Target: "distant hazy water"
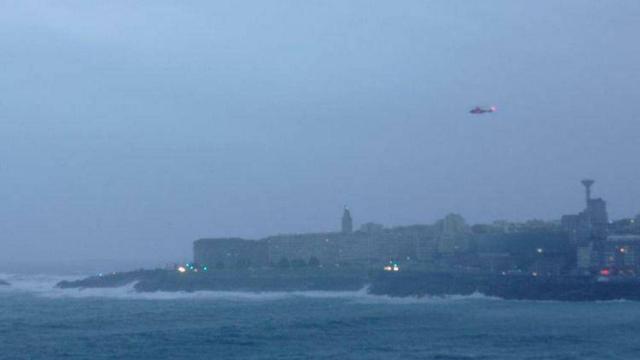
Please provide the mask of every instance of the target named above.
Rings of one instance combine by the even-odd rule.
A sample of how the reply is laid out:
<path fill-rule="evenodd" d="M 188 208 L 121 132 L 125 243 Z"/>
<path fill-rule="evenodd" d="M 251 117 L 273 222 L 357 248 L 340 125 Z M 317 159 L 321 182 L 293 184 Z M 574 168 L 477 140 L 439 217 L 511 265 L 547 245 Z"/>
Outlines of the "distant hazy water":
<path fill-rule="evenodd" d="M 221 292 L 136 294 L 129 288 L 80 291 L 51 289 L 52 284 L 59 279 L 45 276 L 15 276 L 6 274 L 0 276 L 14 283 L 13 288 L 0 290 L 0 358 L 13 359 L 297 359 L 313 358 L 338 359 L 640 359 L 640 302 L 562 303 L 558 302 L 506 301 L 478 296 L 437 299 L 395 299 L 368 295 L 364 292 L 316 292 L 255 294 L 249 293 Z"/>

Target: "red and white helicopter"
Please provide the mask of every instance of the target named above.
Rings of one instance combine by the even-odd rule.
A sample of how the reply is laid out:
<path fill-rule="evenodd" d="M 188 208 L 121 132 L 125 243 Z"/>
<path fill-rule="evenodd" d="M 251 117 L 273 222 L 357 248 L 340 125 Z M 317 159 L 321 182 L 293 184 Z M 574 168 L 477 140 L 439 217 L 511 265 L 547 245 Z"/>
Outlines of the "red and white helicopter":
<path fill-rule="evenodd" d="M 469 113 L 474 114 L 479 114 L 492 113 L 497 111 L 497 110 L 496 106 L 485 107 L 477 106 L 476 107 L 470 110 Z"/>

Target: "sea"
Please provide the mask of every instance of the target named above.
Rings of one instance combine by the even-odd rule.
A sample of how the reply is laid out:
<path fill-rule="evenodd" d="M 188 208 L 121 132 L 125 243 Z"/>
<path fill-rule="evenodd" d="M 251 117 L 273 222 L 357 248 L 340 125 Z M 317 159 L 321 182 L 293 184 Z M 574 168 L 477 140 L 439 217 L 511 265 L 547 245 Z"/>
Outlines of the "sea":
<path fill-rule="evenodd" d="M 55 289 L 57 281 L 78 278 L 69 276 L 0 274 L 0 278 L 11 282 L 11 287 L 0 287 L 0 359 L 386 359 L 437 359 L 441 360 L 504 359 L 640 359 L 640 302 L 616 301 L 573 303 L 549 301 L 511 301 L 482 295 L 415 298 L 397 298 L 369 295 L 366 290 L 343 292 L 310 291 L 253 293 L 249 292 L 136 293 L 131 286 L 108 289 Z"/>

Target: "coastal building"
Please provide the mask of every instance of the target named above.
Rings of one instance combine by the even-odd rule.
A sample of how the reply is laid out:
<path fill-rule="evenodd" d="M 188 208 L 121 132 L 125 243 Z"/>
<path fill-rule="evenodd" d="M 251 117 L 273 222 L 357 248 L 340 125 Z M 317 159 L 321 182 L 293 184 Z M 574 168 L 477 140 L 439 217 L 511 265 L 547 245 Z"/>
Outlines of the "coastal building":
<path fill-rule="evenodd" d="M 577 269 L 581 272 L 588 272 L 590 268 L 595 268 L 598 266 L 597 262 L 597 258 L 593 256 L 594 254 L 593 243 L 588 243 L 581 245 L 577 246 L 576 251 L 576 265 Z"/>
<path fill-rule="evenodd" d="M 609 232 L 615 234 L 633 234 L 640 235 L 640 223 L 637 222 L 635 218 L 627 218 L 621 219 L 615 221 L 611 221 L 609 225 Z"/>
<path fill-rule="evenodd" d="M 604 255 L 603 268 L 615 269 L 615 271 L 630 275 L 640 274 L 640 235 L 612 235 L 607 237 L 607 239 L 604 245 Z"/>
<path fill-rule="evenodd" d="M 338 258 L 339 253 L 338 244 L 343 237 L 341 233 L 313 233 L 309 234 L 297 234 L 279 235 L 273 236 L 260 240 L 266 244 L 268 251 L 268 263 L 275 264 L 283 260 L 292 261 L 303 261 L 307 262 L 313 257 L 319 260 L 321 265 L 334 264 Z"/>
<path fill-rule="evenodd" d="M 350 211 L 346 206 L 344 210 L 342 218 L 342 223 L 341 230 L 343 234 L 349 234 L 353 232 L 353 222 Z"/>
<path fill-rule="evenodd" d="M 505 272 L 512 271 L 517 268 L 513 256 L 506 252 L 481 252 L 474 257 L 470 263 L 470 265 L 474 267 L 485 271 L 502 273 Z"/>
<path fill-rule="evenodd" d="M 593 272 L 605 265 L 606 240 L 609 233 L 609 221 L 606 206 L 606 202 L 600 198 L 592 198 L 591 191 L 594 181 L 590 179 L 581 180 L 581 182 L 585 189 L 585 198 L 586 206 L 584 210 L 578 214 L 574 215 L 566 215 L 561 218 L 561 226 L 569 235 L 576 248 L 576 267 L 579 272 Z"/>
<path fill-rule="evenodd" d="M 317 258 L 323 266 L 335 266 L 352 265 L 369 266 L 373 264 L 385 264 L 391 261 L 396 261 L 400 260 L 409 261 L 416 259 L 416 245 L 419 240 L 425 237 L 420 234 L 402 229 L 386 229 L 382 231 L 369 233 L 358 231 L 347 234 L 338 233 L 295 234 L 272 236 L 262 240 L 267 242 L 270 262 L 275 263 L 283 259 L 307 260 L 312 257 Z"/>
<path fill-rule="evenodd" d="M 564 272 L 567 265 L 567 260 L 564 254 L 544 254 L 544 256 L 541 256 L 535 259 L 532 264 L 528 268 L 528 272 L 537 276 L 556 276 L 561 274 Z"/>
<path fill-rule="evenodd" d="M 437 250 L 437 244 L 434 227 L 426 225 L 406 226 L 387 229 L 377 224 L 369 224 L 359 231 L 352 231 L 352 218 L 349 210 L 345 208 L 342 220 L 342 232 L 336 232 L 276 235 L 258 240 L 250 240 L 234 238 L 210 239 L 199 239 L 194 244 L 194 261 L 199 264 L 228 268 L 273 266 L 280 263 L 295 262 L 299 264 L 317 262 L 322 266 L 377 266 L 393 261 L 413 262 L 419 259 L 425 261 L 433 259 Z M 454 238 L 464 220 L 460 218 L 450 218 L 442 223 L 442 233 L 448 241 Z"/>
<path fill-rule="evenodd" d="M 495 222 L 490 224 L 467 225 L 463 217 L 457 214 L 450 214 L 430 225 L 387 227 L 373 223 L 364 223 L 357 232 L 353 230 L 353 219 L 348 207 L 343 210 L 340 231 L 317 233 L 274 235 L 258 240 L 231 238 L 197 240 L 194 244 L 194 262 L 214 268 L 255 268 L 279 266 L 285 264 L 348 268 L 356 267 L 381 268 L 390 262 L 399 263 L 402 268 L 413 266 L 425 268 L 441 267 L 490 272 L 503 272 L 518 271 L 546 275 L 555 275 L 568 272 L 595 273 L 605 268 L 617 269 L 622 272 L 640 274 L 640 231 L 636 219 L 630 218 L 609 223 L 605 200 L 591 197 L 592 180 L 584 180 L 585 196 L 585 208 L 577 214 L 563 216 L 560 221 Z"/>
<path fill-rule="evenodd" d="M 260 267 L 268 265 L 268 248 L 265 242 L 241 239 L 239 238 L 216 238 L 212 239 L 199 239 L 194 242 L 194 263 L 214 268 L 237 268 Z"/>
<path fill-rule="evenodd" d="M 366 233 L 379 233 L 383 231 L 385 227 L 381 224 L 370 222 L 367 223 L 363 224 L 360 227 L 359 231 Z"/>
<path fill-rule="evenodd" d="M 462 252 L 466 252 L 469 247 L 468 241 L 469 237 L 470 229 L 467 225 L 463 217 L 457 214 L 450 214 L 435 224 L 438 232 L 437 241 L 437 251 L 442 254 L 450 254 Z"/>

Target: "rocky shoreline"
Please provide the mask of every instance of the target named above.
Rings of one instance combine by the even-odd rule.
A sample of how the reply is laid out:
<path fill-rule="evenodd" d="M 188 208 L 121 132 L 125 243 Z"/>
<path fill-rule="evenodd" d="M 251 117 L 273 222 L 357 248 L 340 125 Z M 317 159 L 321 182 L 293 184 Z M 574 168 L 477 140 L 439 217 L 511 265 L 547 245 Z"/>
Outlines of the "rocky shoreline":
<path fill-rule="evenodd" d="M 367 283 L 368 277 L 366 272 L 340 272 L 332 270 L 311 269 L 305 270 L 279 270 L 275 269 L 263 270 L 235 270 L 181 273 L 173 270 L 157 269 L 153 270 L 142 270 L 93 276 L 75 281 L 63 281 L 57 284 L 57 288 L 100 288 L 119 287 L 132 284 L 135 290 L 141 292 L 168 291 L 184 291 L 189 292 L 206 290 L 221 291 L 248 291 L 252 292 L 320 290 L 329 291 L 345 291 L 362 289 Z"/>
<path fill-rule="evenodd" d="M 285 269 L 223 270 L 196 272 L 159 269 L 151 270 L 142 270 L 93 276 L 75 281 L 62 281 L 55 286 L 65 289 L 104 288 L 120 287 L 130 285 L 138 292 L 148 292 L 165 291 L 169 292 L 222 291 L 268 292 L 275 291 L 356 291 L 366 288 L 369 294 L 397 297 L 413 297 L 481 294 L 504 299 L 527 300 L 588 301 L 617 300 L 622 299 L 640 301 L 640 282 L 636 279 L 609 279 L 605 281 L 587 276 L 552 276 L 510 275 L 478 273 L 419 271 L 367 271 L 351 269 Z"/>

